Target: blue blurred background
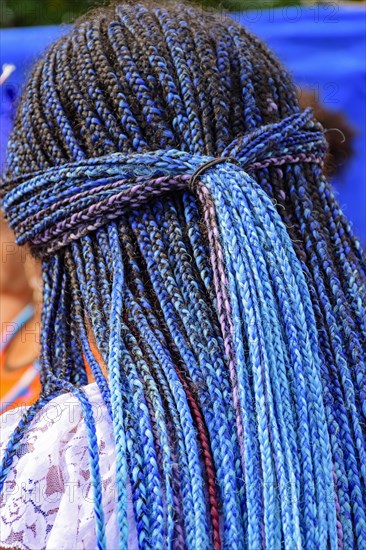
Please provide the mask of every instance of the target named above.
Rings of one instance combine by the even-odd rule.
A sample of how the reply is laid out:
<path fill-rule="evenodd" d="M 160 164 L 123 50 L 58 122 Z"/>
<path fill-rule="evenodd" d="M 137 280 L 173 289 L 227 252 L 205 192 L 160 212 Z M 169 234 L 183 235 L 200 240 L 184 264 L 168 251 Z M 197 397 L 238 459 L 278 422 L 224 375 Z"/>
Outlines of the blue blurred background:
<path fill-rule="evenodd" d="M 355 232 L 366 245 L 366 222 L 365 218 L 366 202 L 366 61 L 366 12 L 364 6 L 356 4 L 344 5 L 330 3 L 325 5 L 295 6 L 284 6 L 267 9 L 249 9 L 229 14 L 263 39 L 277 55 L 292 75 L 298 87 L 300 97 L 304 90 L 329 110 L 342 112 L 355 132 L 353 143 L 354 154 L 340 174 L 332 178 L 340 203 L 353 225 Z M 68 29 L 66 25 L 2 29 L 0 40 L 0 65 L 9 64 L 14 65 L 15 69 L 0 88 L 1 97 L 0 112 L 0 165 L 3 165 L 7 138 L 12 124 L 16 103 L 28 72 L 33 62 L 55 38 Z"/>

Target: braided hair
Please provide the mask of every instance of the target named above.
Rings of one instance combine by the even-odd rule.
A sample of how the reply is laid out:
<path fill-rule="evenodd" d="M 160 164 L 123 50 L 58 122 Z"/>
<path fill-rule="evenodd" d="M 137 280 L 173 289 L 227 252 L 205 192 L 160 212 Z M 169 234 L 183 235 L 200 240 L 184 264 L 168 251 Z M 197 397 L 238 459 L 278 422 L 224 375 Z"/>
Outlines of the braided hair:
<path fill-rule="evenodd" d="M 39 401 L 28 409 L 7 445 L 0 476 L 2 487 L 27 428 L 47 402 L 62 392 L 72 392 L 80 401 L 88 437 L 98 548 L 107 548 L 98 447 L 92 406 L 82 388 L 87 383 L 84 356 L 90 366 L 113 424 L 116 452 L 117 514 L 121 549 L 127 546 L 127 482 L 131 487 L 139 548 L 238 549 L 364 549 L 366 544 L 366 460 L 365 437 L 366 391 L 366 283 L 364 254 L 321 171 L 326 148 L 322 129 L 308 110 L 301 113 L 292 81 L 273 55 L 255 36 L 225 16 L 183 4 L 121 3 L 90 13 L 54 44 L 35 67 L 24 92 L 9 144 L 2 191 L 3 207 L 20 244 L 28 244 L 36 256 L 42 258 L 44 290 L 41 351 L 42 391 Z M 108 371 L 107 381 L 90 345 L 89 325 Z"/>

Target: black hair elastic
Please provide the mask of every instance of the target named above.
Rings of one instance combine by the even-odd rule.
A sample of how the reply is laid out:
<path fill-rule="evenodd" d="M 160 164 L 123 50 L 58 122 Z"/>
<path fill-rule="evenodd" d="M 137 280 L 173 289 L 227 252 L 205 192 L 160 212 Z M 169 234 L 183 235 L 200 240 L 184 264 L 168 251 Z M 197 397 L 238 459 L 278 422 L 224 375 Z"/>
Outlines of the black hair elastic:
<path fill-rule="evenodd" d="M 199 167 L 197 169 L 192 175 L 190 180 L 189 187 L 193 191 L 195 184 L 198 177 L 202 175 L 202 173 L 217 164 L 227 162 L 234 164 L 241 167 L 241 165 L 239 161 L 233 157 L 217 157 L 205 163 Z"/>

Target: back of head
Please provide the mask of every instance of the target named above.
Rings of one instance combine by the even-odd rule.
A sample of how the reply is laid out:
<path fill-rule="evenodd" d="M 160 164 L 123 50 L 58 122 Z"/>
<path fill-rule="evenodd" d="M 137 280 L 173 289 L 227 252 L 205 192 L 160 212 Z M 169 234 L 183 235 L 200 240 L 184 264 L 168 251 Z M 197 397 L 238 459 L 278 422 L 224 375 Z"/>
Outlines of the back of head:
<path fill-rule="evenodd" d="M 24 94 L 9 147 L 8 166 L 10 177 L 59 165 L 65 162 L 116 152 L 128 153 L 174 148 L 193 153 L 219 155 L 234 138 L 261 125 L 279 120 L 298 110 L 295 94 L 286 73 L 262 43 L 233 21 L 219 13 L 198 10 L 183 4 L 160 5 L 147 3 L 121 4 L 93 12 L 76 23 L 71 32 L 59 40 L 36 66 Z"/>
<path fill-rule="evenodd" d="M 4 209 L 21 245 L 27 243 L 43 261 L 44 293 L 42 340 L 43 393 L 9 443 L 2 476 L 3 483 L 27 425 L 42 406 L 61 391 L 71 391 L 80 399 L 89 435 L 98 545 L 105 545 L 105 529 L 93 414 L 82 388 L 87 382 L 85 356 L 113 421 L 116 446 L 117 503 L 121 548 L 127 542 L 126 485 L 130 481 L 139 546 L 160 548 L 173 546 L 195 548 L 327 548 L 336 548 L 340 540 L 362 546 L 364 483 L 361 464 L 365 456 L 360 421 L 365 394 L 365 267 L 363 255 L 321 172 L 325 147 L 322 131 L 309 112 L 300 113 L 293 85 L 280 64 L 259 40 L 227 17 L 181 4 L 121 3 L 89 13 L 55 44 L 36 65 L 21 100 L 9 146 L 2 193 Z M 108 373 L 108 382 L 91 347 L 89 326 Z M 342 478 L 342 495 L 334 483 L 334 472 Z"/>

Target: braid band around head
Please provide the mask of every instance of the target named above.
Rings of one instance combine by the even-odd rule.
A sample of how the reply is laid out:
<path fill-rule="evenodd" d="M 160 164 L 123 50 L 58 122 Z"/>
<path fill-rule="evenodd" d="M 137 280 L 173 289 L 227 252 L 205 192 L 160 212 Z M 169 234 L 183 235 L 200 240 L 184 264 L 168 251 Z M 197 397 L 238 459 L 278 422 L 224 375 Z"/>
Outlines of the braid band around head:
<path fill-rule="evenodd" d="M 18 244 L 29 243 L 37 256 L 49 256 L 72 241 L 76 240 L 110 221 L 119 217 L 126 211 L 172 191 L 182 190 L 191 187 L 207 163 L 207 168 L 229 159 L 249 172 L 265 167 L 302 162 L 322 163 L 326 149 L 326 142 L 320 126 L 312 121 L 312 114 L 310 108 L 302 113 L 291 115 L 279 123 L 266 125 L 233 141 L 219 158 L 187 153 L 173 149 L 126 156 L 118 153 L 68 164 L 23 178 L 4 198 L 3 205 L 11 226 L 15 232 Z"/>

